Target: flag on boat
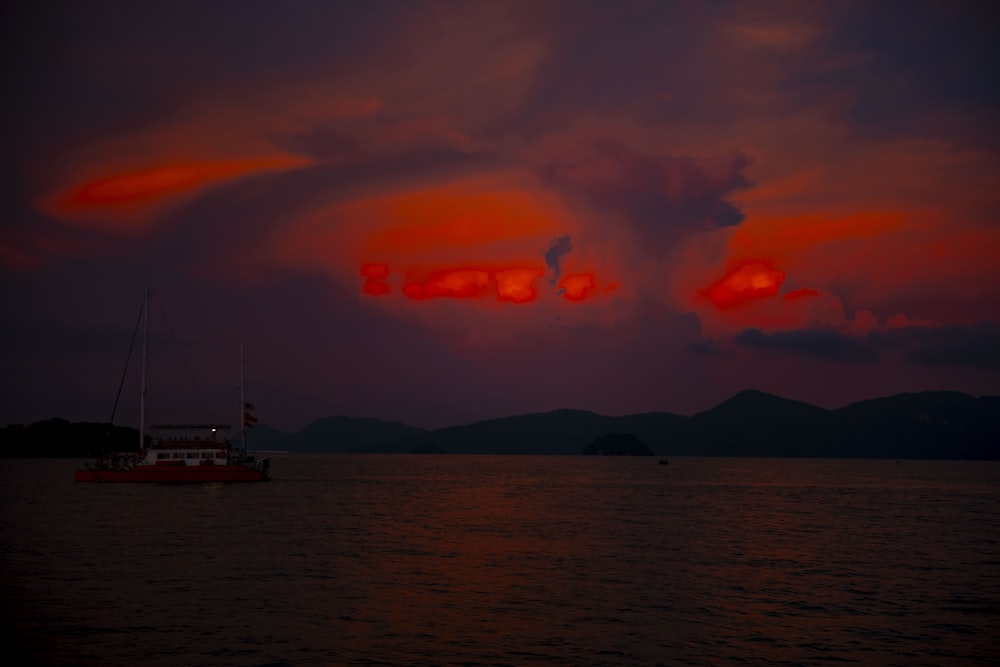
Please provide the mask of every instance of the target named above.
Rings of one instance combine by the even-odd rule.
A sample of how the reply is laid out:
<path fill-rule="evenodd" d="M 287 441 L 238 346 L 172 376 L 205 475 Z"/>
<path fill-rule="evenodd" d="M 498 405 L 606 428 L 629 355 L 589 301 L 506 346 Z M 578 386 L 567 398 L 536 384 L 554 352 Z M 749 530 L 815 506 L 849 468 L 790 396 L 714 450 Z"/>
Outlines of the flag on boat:
<path fill-rule="evenodd" d="M 253 428 L 253 425 L 258 421 L 252 412 L 254 409 L 254 405 L 251 403 L 245 403 L 244 418 L 244 427 L 249 428 Z"/>

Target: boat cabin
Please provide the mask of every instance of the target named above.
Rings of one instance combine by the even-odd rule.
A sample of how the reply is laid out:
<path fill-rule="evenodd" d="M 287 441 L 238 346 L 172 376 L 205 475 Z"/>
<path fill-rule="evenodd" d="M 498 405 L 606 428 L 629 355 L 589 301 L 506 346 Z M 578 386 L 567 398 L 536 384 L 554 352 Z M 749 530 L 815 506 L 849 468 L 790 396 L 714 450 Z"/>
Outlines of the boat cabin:
<path fill-rule="evenodd" d="M 143 463 L 147 465 L 195 466 L 206 465 L 225 465 L 229 464 L 230 443 L 224 435 L 231 427 L 224 424 L 201 424 L 183 425 L 153 425 L 150 430 L 155 433 Z"/>

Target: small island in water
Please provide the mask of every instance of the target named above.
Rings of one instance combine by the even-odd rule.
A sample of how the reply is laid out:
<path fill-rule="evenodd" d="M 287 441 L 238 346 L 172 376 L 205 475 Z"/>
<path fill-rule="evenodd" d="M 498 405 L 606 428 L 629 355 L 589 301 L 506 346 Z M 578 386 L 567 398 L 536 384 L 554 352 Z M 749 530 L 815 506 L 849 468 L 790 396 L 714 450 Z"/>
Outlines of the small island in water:
<path fill-rule="evenodd" d="M 606 434 L 598 437 L 581 453 L 585 455 L 626 456 L 653 456 L 654 454 L 638 437 L 630 433 L 615 433 Z"/>

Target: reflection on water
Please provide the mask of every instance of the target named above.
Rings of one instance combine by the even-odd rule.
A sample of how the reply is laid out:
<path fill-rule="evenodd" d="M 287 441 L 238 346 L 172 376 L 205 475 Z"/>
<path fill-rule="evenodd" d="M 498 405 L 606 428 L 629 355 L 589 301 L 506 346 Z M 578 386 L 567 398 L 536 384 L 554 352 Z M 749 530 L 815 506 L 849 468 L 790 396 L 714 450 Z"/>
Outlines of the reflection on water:
<path fill-rule="evenodd" d="M 647 458 L 553 457 L 283 455 L 275 459 L 275 479 L 267 484 L 185 486 L 72 484 L 73 461 L 0 461 L 2 599 L 5 624 L 16 629 L 16 645 L 41 664 L 398 665 L 813 664 L 835 661 L 868 665 L 985 665 L 999 630 L 1000 465 L 995 463 L 704 459 L 672 459 L 668 467 Z"/>

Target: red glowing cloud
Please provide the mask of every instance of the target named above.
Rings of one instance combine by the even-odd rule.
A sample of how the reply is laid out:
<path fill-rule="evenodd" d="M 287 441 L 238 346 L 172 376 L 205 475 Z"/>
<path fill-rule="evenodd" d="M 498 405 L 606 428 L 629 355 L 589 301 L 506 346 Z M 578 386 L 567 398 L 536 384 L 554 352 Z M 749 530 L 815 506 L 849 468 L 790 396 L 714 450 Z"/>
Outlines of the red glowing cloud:
<path fill-rule="evenodd" d="M 362 287 L 362 292 L 374 296 L 380 296 L 386 294 L 391 291 L 390 286 L 384 282 L 389 273 L 387 265 L 383 264 L 370 263 L 362 266 L 360 274 L 366 278 L 366 280 Z"/>
<path fill-rule="evenodd" d="M 412 274 L 402 289 L 403 296 L 413 300 L 422 301 L 438 298 L 483 300 L 494 299 L 499 303 L 521 304 L 536 301 L 540 295 L 536 283 L 545 273 L 541 267 L 520 267 L 508 268 L 456 268 L 438 269 L 422 274 Z M 598 281 L 592 272 L 564 276 L 556 287 L 556 293 L 567 301 L 579 302 L 594 298 L 598 293 Z M 360 273 L 367 278 L 361 289 L 363 293 L 374 296 L 380 296 L 390 291 L 389 285 L 384 282 L 388 277 L 388 269 L 386 264 L 370 263 L 363 266 Z M 606 294 L 618 288 L 616 281 L 606 285 L 603 290 Z"/>
<path fill-rule="evenodd" d="M 562 290 L 562 295 L 566 300 L 575 302 L 584 301 L 595 294 L 597 285 L 593 274 L 576 274 L 566 276 L 561 279 L 558 284 L 559 289 Z"/>
<path fill-rule="evenodd" d="M 289 157 L 276 157 L 166 166 L 119 174 L 85 183 L 64 194 L 58 202 L 66 212 L 85 209 L 148 204 L 172 195 L 197 189 L 221 181 L 256 172 L 285 168 L 302 163 L 302 159 Z"/>
<path fill-rule="evenodd" d="M 194 193 L 209 186 L 258 172 L 281 170 L 309 164 L 310 160 L 288 155 L 216 161 L 185 162 L 146 167 L 85 178 L 52 198 L 42 206 L 59 218 L 68 219 L 122 215 L 135 215 L 152 210 L 166 203 Z"/>
<path fill-rule="evenodd" d="M 730 250 L 745 255 L 766 252 L 773 257 L 776 252 L 781 256 L 794 257 L 819 247 L 827 246 L 831 243 L 862 239 L 871 239 L 893 233 L 903 228 L 905 220 L 904 214 L 896 212 L 865 212 L 837 218 L 830 218 L 818 215 L 755 219 L 752 224 L 748 224 L 736 230 L 729 243 Z"/>
<path fill-rule="evenodd" d="M 117 175 L 85 184 L 68 193 L 62 198 L 61 202 L 66 209 L 122 205 L 155 200 L 171 193 L 190 189 L 207 180 L 211 170 L 199 165 L 187 165 L 162 168 Z"/>
<path fill-rule="evenodd" d="M 354 228 L 366 231 L 361 251 L 367 255 L 406 263 L 425 262 L 456 265 L 472 252 L 490 261 L 508 262 L 513 251 L 521 256 L 528 247 L 532 255 L 540 252 L 550 237 L 566 226 L 566 217 L 557 200 L 549 194 L 509 180 L 509 176 L 501 174 L 467 179 L 435 187 L 352 201 L 339 205 L 330 211 L 330 217 L 346 221 Z M 497 252 L 502 245 L 506 257 Z"/>
<path fill-rule="evenodd" d="M 480 299 L 486 297 L 491 291 L 491 276 L 489 271 L 478 269 L 454 269 L 434 271 L 422 280 L 417 280 L 406 283 L 403 287 L 403 294 L 409 298 L 417 300 L 422 300 L 440 297 Z"/>
<path fill-rule="evenodd" d="M 701 292 L 707 298 L 718 308 L 724 310 L 737 307 L 751 300 L 772 297 L 777 294 L 785 278 L 785 272 L 775 268 L 765 261 L 748 261 L 729 271 L 722 277 Z"/>
<path fill-rule="evenodd" d="M 428 187 L 365 193 L 365 197 L 336 202 L 311 211 L 287 228 L 271 250 L 282 262 L 320 266 L 342 281 L 352 281 L 362 296 L 395 297 L 381 299 L 380 307 L 395 308 L 400 301 L 423 302 L 434 300 L 468 301 L 483 306 L 521 305 L 540 301 L 589 301 L 618 287 L 618 282 L 600 283 L 595 276 L 617 274 L 613 258 L 606 245 L 596 250 L 584 241 L 560 259 L 558 268 L 571 274 L 558 286 L 549 284 L 544 278 L 555 269 L 546 252 L 554 237 L 586 238 L 580 218 L 569 210 L 560 196 L 537 186 L 532 175 L 502 171 L 467 177 Z M 407 306 L 402 313 L 416 312 Z"/>
<path fill-rule="evenodd" d="M 516 267 L 500 269 L 464 268 L 435 270 L 420 278 L 408 281 L 403 287 L 403 294 L 410 299 L 419 300 L 443 298 L 484 299 L 494 297 L 500 302 L 523 303 L 535 300 L 538 295 L 534 282 L 544 274 L 543 269 L 535 267 Z"/>
<path fill-rule="evenodd" d="M 369 279 L 378 280 L 383 280 L 387 278 L 389 273 L 387 264 L 369 263 L 362 266 L 360 273 L 363 276 Z"/>
<path fill-rule="evenodd" d="M 493 271 L 543 268 L 543 252 L 554 236 L 577 233 L 579 223 L 566 211 L 559 197 L 536 186 L 531 175 L 508 172 L 494 172 L 420 187 L 401 188 L 390 186 L 384 192 L 368 191 L 363 196 L 308 208 L 301 216 L 282 227 L 268 250 L 274 260 L 299 267 L 309 265 L 324 269 L 343 281 L 355 281 L 359 267 L 367 263 L 384 263 L 400 273 L 403 283 L 422 283 L 429 279 L 428 272 L 472 268 Z M 500 279 L 500 293 L 513 302 L 529 298 L 527 274 L 512 273 L 491 277 Z M 423 293 L 411 286 L 412 293 Z"/>
<path fill-rule="evenodd" d="M 808 288 L 800 288 L 802 289 L 791 290 L 783 295 L 783 299 L 789 301 L 812 297 L 819 297 L 819 290 Z"/>
<path fill-rule="evenodd" d="M 539 296 L 533 282 L 543 275 L 543 270 L 539 268 L 517 268 L 497 271 L 494 276 L 496 284 L 498 299 L 503 302 L 522 303 L 535 300 Z"/>

